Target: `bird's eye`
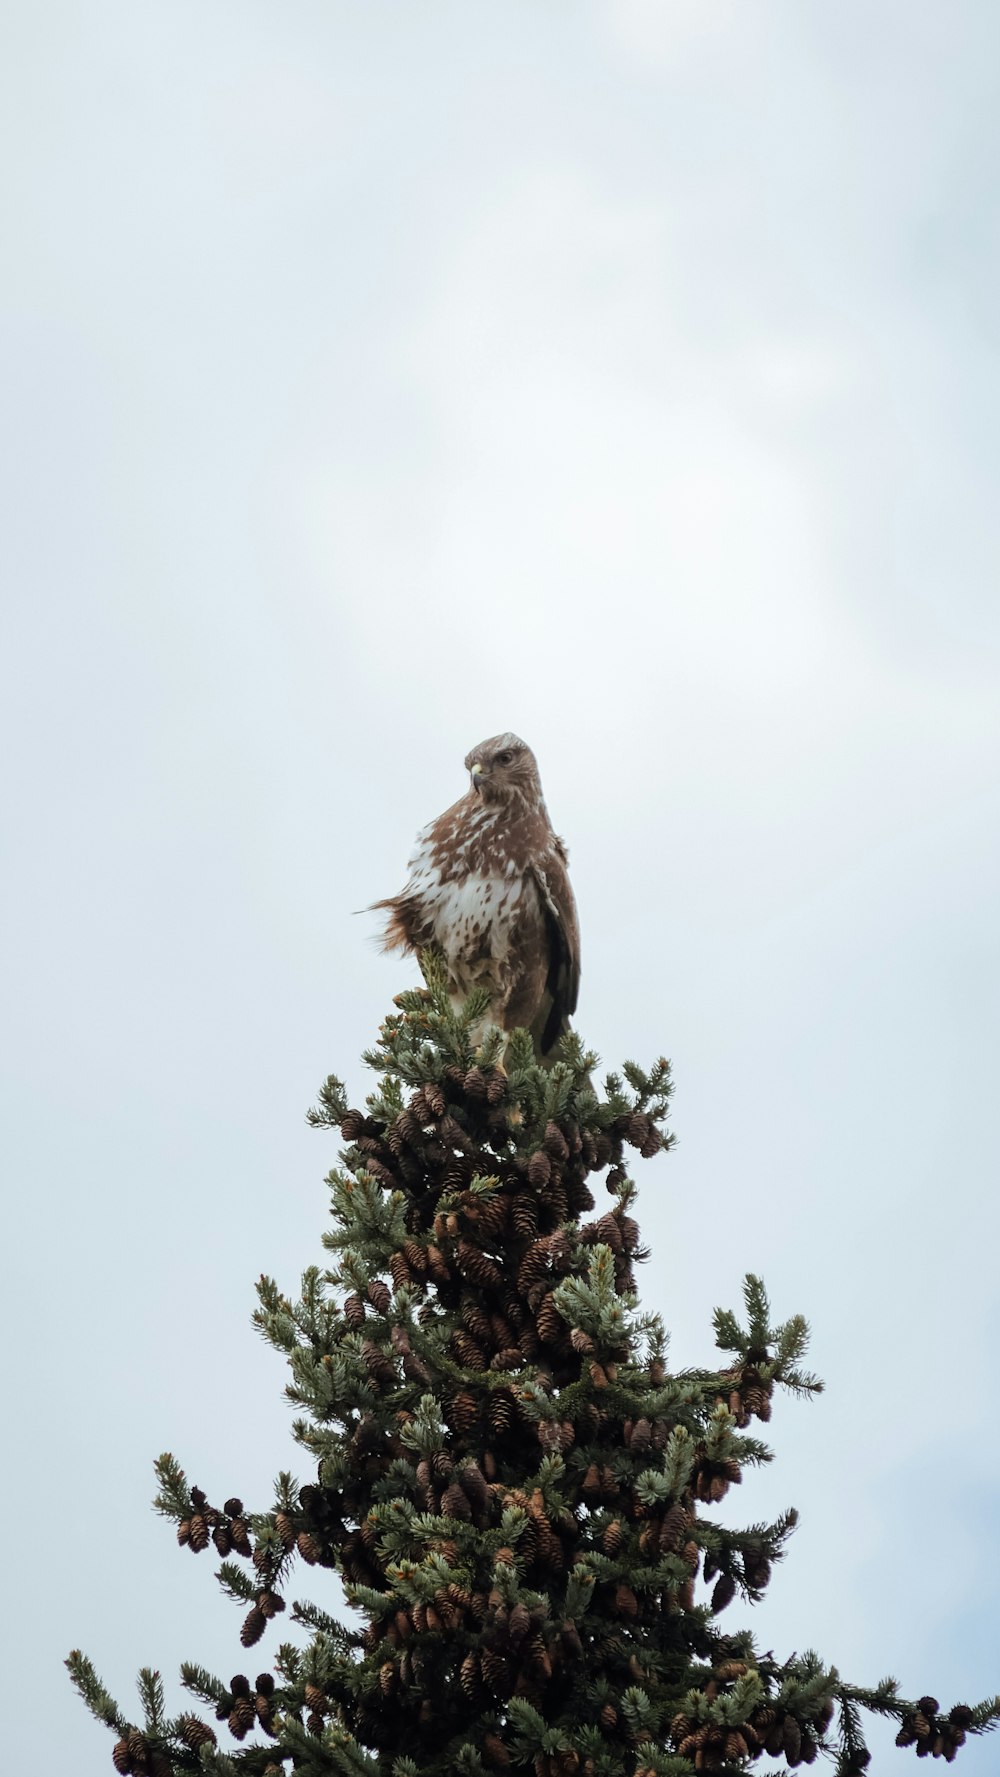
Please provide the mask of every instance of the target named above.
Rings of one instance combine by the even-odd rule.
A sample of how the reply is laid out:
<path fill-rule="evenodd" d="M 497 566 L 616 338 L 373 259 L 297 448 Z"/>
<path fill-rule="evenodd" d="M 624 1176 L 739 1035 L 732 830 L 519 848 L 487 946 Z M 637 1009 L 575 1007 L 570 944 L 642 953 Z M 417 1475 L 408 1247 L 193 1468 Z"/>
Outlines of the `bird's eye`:
<path fill-rule="evenodd" d="M 503 750 L 496 755 L 496 762 L 501 766 L 510 765 L 513 755 L 510 750 Z"/>

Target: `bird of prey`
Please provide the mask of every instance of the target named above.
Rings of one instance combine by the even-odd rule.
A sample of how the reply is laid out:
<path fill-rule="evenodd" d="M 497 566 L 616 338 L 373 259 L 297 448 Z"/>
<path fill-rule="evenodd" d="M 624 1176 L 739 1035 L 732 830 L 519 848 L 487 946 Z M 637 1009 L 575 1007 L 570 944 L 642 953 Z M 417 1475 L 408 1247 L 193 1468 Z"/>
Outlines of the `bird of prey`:
<path fill-rule="evenodd" d="M 465 794 L 418 835 L 406 885 L 398 895 L 374 904 L 389 911 L 382 947 L 412 953 L 433 945 L 444 955 L 452 1003 L 459 1009 L 474 988 L 487 988 L 491 998 L 486 1021 L 506 1030 L 529 1029 L 539 1058 L 548 1058 L 576 1007 L 580 968 L 580 947 L 576 907 L 568 875 L 566 847 L 551 827 L 534 755 L 524 741 L 509 731 L 479 744 L 464 759 L 471 783 Z"/>

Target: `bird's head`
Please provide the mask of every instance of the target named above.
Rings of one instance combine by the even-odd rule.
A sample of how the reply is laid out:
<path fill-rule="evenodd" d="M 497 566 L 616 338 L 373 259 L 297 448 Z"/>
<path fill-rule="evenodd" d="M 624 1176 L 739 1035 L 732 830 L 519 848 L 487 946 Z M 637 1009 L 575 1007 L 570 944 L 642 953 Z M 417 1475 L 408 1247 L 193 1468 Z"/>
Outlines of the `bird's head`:
<path fill-rule="evenodd" d="M 536 761 L 530 748 L 515 734 L 507 732 L 480 743 L 466 756 L 465 765 L 470 774 L 472 787 L 487 804 L 508 804 L 519 796 L 530 803 L 540 799 L 541 790 Z"/>

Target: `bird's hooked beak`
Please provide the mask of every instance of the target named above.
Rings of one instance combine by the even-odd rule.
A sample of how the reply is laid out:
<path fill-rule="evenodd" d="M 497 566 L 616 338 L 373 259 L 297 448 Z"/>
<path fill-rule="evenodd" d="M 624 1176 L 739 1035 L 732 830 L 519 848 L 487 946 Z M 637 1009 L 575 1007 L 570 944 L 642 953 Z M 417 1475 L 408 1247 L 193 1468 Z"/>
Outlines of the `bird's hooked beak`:
<path fill-rule="evenodd" d="M 481 763 L 476 761 L 470 769 L 470 776 L 472 788 L 480 794 L 482 789 L 483 767 Z"/>

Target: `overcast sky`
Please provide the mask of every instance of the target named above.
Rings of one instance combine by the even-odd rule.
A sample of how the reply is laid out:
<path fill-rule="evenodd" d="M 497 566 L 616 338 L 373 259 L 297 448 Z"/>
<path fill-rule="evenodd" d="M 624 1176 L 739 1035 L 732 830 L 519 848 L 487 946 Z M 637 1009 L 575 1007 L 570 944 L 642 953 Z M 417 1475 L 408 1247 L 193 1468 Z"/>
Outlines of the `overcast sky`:
<path fill-rule="evenodd" d="M 179 1660 L 238 1670 L 238 1613 L 149 1510 L 154 1454 L 170 1447 L 205 1489 L 266 1504 L 279 1466 L 306 1472 L 289 1437 L 281 1364 L 247 1325 L 262 1268 L 290 1287 L 319 1254 L 334 1143 L 305 1129 L 302 1113 L 329 1070 L 366 1089 L 358 1055 L 413 968 L 379 956 L 364 905 L 400 887 L 414 831 L 462 792 L 467 748 L 508 727 L 535 746 L 552 818 L 569 845 L 584 937 L 580 1029 L 605 1060 L 674 1058 L 677 1152 L 642 1167 L 643 1301 L 663 1310 L 678 1364 L 710 1360 L 712 1307 L 736 1302 L 745 1269 L 763 1272 L 778 1313 L 806 1312 L 827 1395 L 774 1414 L 774 1470 L 738 1491 L 734 1521 L 799 1504 L 803 1524 L 756 1620 L 763 1646 L 819 1649 L 850 1677 L 968 1701 L 998 1688 L 997 1166 L 998 978 L 998 133 L 1000 14 L 990 0 L 439 0 L 88 0 L 13 0 L 2 24 L 2 706 L 8 1224 L 6 1534 L 10 1768 L 104 1774 L 111 1743 L 71 1697 L 59 1661 L 80 1644 L 128 1708 L 139 1663 L 160 1665 L 174 1706 Z M 967 1777 L 996 1770 L 998 1746 L 985 1740 L 960 1755 Z"/>

